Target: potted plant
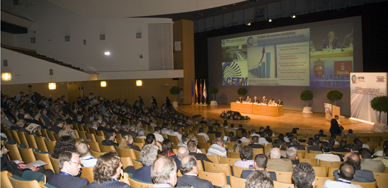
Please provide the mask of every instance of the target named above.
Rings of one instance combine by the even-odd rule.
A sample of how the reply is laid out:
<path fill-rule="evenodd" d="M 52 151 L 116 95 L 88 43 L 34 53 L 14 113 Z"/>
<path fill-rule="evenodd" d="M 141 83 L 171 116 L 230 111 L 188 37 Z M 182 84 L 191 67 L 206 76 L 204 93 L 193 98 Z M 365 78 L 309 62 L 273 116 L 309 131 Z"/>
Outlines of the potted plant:
<path fill-rule="evenodd" d="M 308 106 L 308 101 L 311 101 L 313 98 L 314 97 L 312 91 L 308 90 L 306 90 L 302 92 L 300 96 L 300 98 L 301 100 L 306 102 L 306 106 L 303 108 L 303 112 L 301 113 L 313 113 L 312 110 L 312 108 Z"/>
<path fill-rule="evenodd" d="M 211 105 L 218 105 L 216 99 L 215 101 L 215 96 L 218 92 L 218 88 L 213 86 L 214 87 L 210 87 L 208 91 L 210 94 L 213 94 L 213 99 L 210 104 Z"/>
<path fill-rule="evenodd" d="M 381 116 L 382 112 L 388 113 L 388 97 L 386 96 L 378 96 L 380 97 L 376 97 L 371 100 L 371 106 L 374 110 L 378 112 L 378 122 L 374 124 L 374 128 L 375 132 L 387 132 L 388 127 L 384 124 L 382 122 Z"/>
<path fill-rule="evenodd" d="M 337 101 L 342 99 L 343 95 L 340 91 L 336 90 L 332 90 L 328 92 L 327 95 L 327 99 L 331 101 L 331 103 L 332 101 L 335 106 Z"/>
<path fill-rule="evenodd" d="M 180 88 L 177 86 L 173 86 L 170 90 L 170 94 L 173 95 L 174 95 L 174 99 L 173 106 L 176 107 L 178 106 L 178 102 L 176 101 L 176 97 L 180 92 Z"/>
<path fill-rule="evenodd" d="M 237 92 L 239 94 L 237 95 L 243 96 L 247 94 L 247 89 L 242 87 L 243 88 L 239 88 Z"/>

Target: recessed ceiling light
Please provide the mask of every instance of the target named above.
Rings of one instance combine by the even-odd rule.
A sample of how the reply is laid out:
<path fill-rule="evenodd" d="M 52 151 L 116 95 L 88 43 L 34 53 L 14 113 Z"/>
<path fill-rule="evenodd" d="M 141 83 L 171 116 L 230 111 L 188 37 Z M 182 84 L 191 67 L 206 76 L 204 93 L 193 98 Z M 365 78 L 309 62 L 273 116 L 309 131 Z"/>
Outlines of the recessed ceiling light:
<path fill-rule="evenodd" d="M 103 53 L 107 56 L 110 56 L 110 53 L 111 52 L 107 51 Z"/>
<path fill-rule="evenodd" d="M 248 26 L 249 26 L 252 24 L 250 23 L 245 24 Z"/>
<path fill-rule="evenodd" d="M 296 15 L 293 15 L 292 18 L 296 18 Z"/>
<path fill-rule="evenodd" d="M 272 22 L 272 19 L 269 19 L 268 22 Z"/>

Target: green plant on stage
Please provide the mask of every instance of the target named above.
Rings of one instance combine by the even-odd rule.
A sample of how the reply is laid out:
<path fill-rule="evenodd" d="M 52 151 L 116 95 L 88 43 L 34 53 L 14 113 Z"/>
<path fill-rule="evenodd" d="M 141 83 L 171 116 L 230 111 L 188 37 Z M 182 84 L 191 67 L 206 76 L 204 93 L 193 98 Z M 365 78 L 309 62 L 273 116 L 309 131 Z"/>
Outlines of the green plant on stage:
<path fill-rule="evenodd" d="M 218 88 L 213 86 L 209 88 L 208 91 L 210 94 L 213 94 L 213 100 L 215 100 L 215 96 L 218 92 Z"/>
<path fill-rule="evenodd" d="M 180 92 L 180 88 L 177 86 L 173 86 L 170 90 L 170 94 L 173 95 L 174 95 L 174 101 L 176 101 L 176 94 L 177 96 Z"/>
<path fill-rule="evenodd" d="M 332 90 L 328 92 L 327 95 L 327 99 L 334 103 L 335 106 L 337 101 L 342 99 L 343 95 L 340 91 L 336 90 Z"/>
<path fill-rule="evenodd" d="M 314 96 L 313 95 L 312 91 L 308 90 L 306 90 L 302 92 L 300 96 L 300 99 L 304 101 L 306 101 L 306 106 L 308 106 L 308 101 L 312 100 Z"/>
<path fill-rule="evenodd" d="M 239 88 L 237 91 L 238 95 L 243 96 L 247 94 L 247 89 L 242 87 L 243 88 Z"/>
<path fill-rule="evenodd" d="M 379 96 L 381 97 L 376 97 L 371 100 L 371 106 L 374 110 L 379 112 L 379 117 L 378 122 L 381 123 L 382 123 L 381 114 L 383 112 L 387 113 L 388 111 L 388 96 Z"/>

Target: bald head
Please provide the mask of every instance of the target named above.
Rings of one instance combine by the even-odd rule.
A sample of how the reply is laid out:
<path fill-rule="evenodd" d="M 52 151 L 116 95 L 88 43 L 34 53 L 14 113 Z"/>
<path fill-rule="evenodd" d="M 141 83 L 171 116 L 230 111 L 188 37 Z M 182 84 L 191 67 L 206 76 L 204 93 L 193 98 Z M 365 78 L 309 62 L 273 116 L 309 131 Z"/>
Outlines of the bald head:
<path fill-rule="evenodd" d="M 178 147 L 177 154 L 177 158 L 181 160 L 186 156 L 190 153 L 189 152 L 187 148 L 185 147 L 180 147 L 179 149 Z"/>
<path fill-rule="evenodd" d="M 189 156 L 185 156 L 181 161 L 181 163 L 180 170 L 182 174 L 193 174 L 197 175 L 198 173 L 197 165 L 197 161 L 195 157 L 193 156 L 187 155 Z"/>
<path fill-rule="evenodd" d="M 361 161 L 358 153 L 347 153 L 345 156 L 344 161 L 348 162 L 353 165 L 354 169 L 356 170 L 360 170 L 361 168 Z"/>
<path fill-rule="evenodd" d="M 352 164 L 348 162 L 343 162 L 345 163 L 342 163 L 338 172 L 339 172 L 339 176 L 341 179 L 350 180 L 348 181 L 352 180 L 355 174 L 355 170 Z"/>
<path fill-rule="evenodd" d="M 271 154 L 271 159 L 280 158 L 281 158 L 280 149 L 278 148 L 272 148 L 270 152 Z"/>

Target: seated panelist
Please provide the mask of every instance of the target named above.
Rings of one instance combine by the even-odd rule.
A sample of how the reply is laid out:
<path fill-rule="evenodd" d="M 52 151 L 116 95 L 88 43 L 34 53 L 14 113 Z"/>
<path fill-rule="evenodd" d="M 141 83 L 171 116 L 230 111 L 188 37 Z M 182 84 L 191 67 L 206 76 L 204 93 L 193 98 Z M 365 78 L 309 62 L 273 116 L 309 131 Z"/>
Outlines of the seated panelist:
<path fill-rule="evenodd" d="M 261 103 L 269 104 L 268 103 L 268 98 L 267 100 L 265 96 L 264 95 L 261 101 Z"/>
<path fill-rule="evenodd" d="M 268 105 L 275 105 L 277 103 L 273 100 L 275 99 L 270 99 L 270 102 L 269 100 Z"/>
<path fill-rule="evenodd" d="M 245 101 L 246 102 L 247 102 L 251 103 L 251 99 L 248 95 Z"/>
<path fill-rule="evenodd" d="M 259 101 L 255 95 L 252 101 L 254 103 L 259 103 Z"/>
<path fill-rule="evenodd" d="M 237 98 L 237 102 L 238 102 L 242 103 L 243 101 L 243 100 L 242 96 L 239 96 L 238 100 Z"/>
<path fill-rule="evenodd" d="M 283 101 L 279 98 L 277 102 L 278 105 L 283 105 Z"/>

